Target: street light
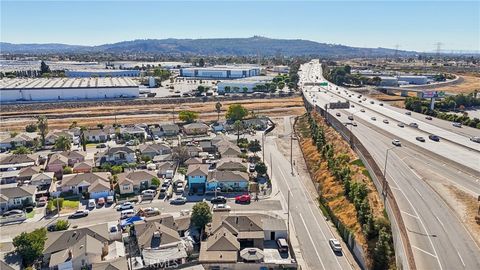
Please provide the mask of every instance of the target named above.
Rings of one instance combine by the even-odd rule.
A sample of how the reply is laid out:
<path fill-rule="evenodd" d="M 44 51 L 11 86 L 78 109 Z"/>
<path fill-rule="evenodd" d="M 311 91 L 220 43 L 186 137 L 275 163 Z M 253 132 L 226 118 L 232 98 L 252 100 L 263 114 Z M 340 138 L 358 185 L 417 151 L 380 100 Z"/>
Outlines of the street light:
<path fill-rule="evenodd" d="M 391 147 L 386 150 L 386 154 L 384 168 L 383 174 L 384 180 L 383 189 L 382 193 L 384 196 L 384 200 L 386 197 L 387 193 L 386 188 L 388 184 L 386 176 L 387 165 L 388 159 L 389 151 L 395 149 L 396 147 L 397 146 L 392 146 L 394 147 Z"/>

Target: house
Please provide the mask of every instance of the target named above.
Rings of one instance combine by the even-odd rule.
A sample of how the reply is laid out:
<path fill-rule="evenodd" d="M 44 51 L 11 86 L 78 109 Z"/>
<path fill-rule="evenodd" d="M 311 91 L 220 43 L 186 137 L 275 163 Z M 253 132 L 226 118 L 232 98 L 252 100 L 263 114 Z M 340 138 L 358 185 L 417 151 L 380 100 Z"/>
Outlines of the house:
<path fill-rule="evenodd" d="M 0 171 L 0 184 L 3 185 L 8 184 L 17 183 L 19 176 L 20 171 L 18 170 L 14 170 L 12 171 Z"/>
<path fill-rule="evenodd" d="M 73 167 L 73 173 L 85 173 L 92 172 L 92 170 L 94 166 L 92 161 L 81 161 L 83 162 L 76 163 Z"/>
<path fill-rule="evenodd" d="M 46 171 L 51 172 L 53 172 L 59 175 L 59 176 L 62 175 L 63 168 L 67 166 L 68 166 L 68 158 L 64 156 L 59 153 L 55 153 L 51 155 L 49 159 L 46 167 Z"/>
<path fill-rule="evenodd" d="M 206 184 L 210 165 L 208 164 L 193 164 L 188 166 L 186 177 L 188 182 L 190 193 L 197 194 L 201 194 L 205 193 Z"/>
<path fill-rule="evenodd" d="M 177 136 L 179 133 L 180 129 L 178 125 L 174 124 L 160 124 L 159 129 L 160 127 L 161 135 L 162 136 Z M 154 135 L 156 135 L 155 133 Z"/>
<path fill-rule="evenodd" d="M 27 167 L 39 165 L 39 160 L 38 155 L 32 154 L 14 154 L 12 155 L 8 155 L 4 157 L 0 160 L 0 171 L 15 170 L 16 170 Z"/>
<path fill-rule="evenodd" d="M 29 181 L 30 181 L 30 185 L 32 185 L 36 186 L 39 190 L 43 190 L 49 187 L 54 179 L 54 173 L 52 172 L 40 172 L 40 173 L 33 175 Z"/>
<path fill-rule="evenodd" d="M 209 172 L 208 176 L 208 180 L 206 184 L 206 188 L 207 192 L 214 192 L 218 187 L 223 192 L 244 192 L 248 191 L 249 177 L 248 173 L 244 172 L 236 171 L 219 171 L 215 171 Z"/>
<path fill-rule="evenodd" d="M 82 194 L 88 192 L 91 198 L 96 199 L 101 197 L 105 197 L 113 194 L 110 187 L 110 179 L 111 174 L 107 172 L 98 172 L 94 173 L 86 173 L 65 175 L 59 184 L 57 181 L 57 192 L 71 192 L 75 194 Z"/>
<path fill-rule="evenodd" d="M 152 160 L 155 156 L 160 155 L 165 155 L 170 154 L 172 153 L 172 149 L 168 146 L 164 144 L 158 144 L 154 143 L 156 144 L 144 144 L 139 146 L 139 150 L 142 156 L 147 156 L 151 158 Z"/>
<path fill-rule="evenodd" d="M 138 193 L 143 190 L 148 189 L 151 185 L 151 179 L 158 176 L 153 172 L 145 170 L 135 170 L 137 171 L 126 172 L 119 174 L 117 183 L 119 190 L 119 194 L 125 194 Z"/>
<path fill-rule="evenodd" d="M 43 264 L 45 268 L 58 269 L 125 269 L 126 261 L 122 259 L 126 255 L 124 246 L 121 240 L 121 233 L 117 232 L 111 232 L 108 224 L 104 223 L 87 227 L 71 229 L 64 231 L 48 232 L 43 251 Z M 103 264 L 108 266 L 109 262 L 122 268 L 101 268 Z M 119 260 L 124 262 L 118 262 Z"/>
<path fill-rule="evenodd" d="M 183 133 L 186 135 L 206 135 L 209 129 L 209 126 L 203 123 L 202 123 L 196 122 L 198 123 L 192 123 L 184 125 L 182 129 L 183 129 Z"/>
<path fill-rule="evenodd" d="M 198 164 L 202 164 L 203 162 L 203 160 L 201 158 L 197 157 L 192 157 L 188 159 L 183 163 L 188 166 L 189 165 Z"/>
<path fill-rule="evenodd" d="M 12 147 L 17 147 L 21 146 L 30 147 L 37 145 L 38 145 L 40 136 L 37 133 L 33 132 L 22 132 L 13 137 L 7 138 L 1 141 L 0 142 L 0 148 L 1 150 L 5 150 L 12 149 Z"/>
<path fill-rule="evenodd" d="M 71 133 L 67 131 L 55 130 L 47 133 L 47 134 L 45 137 L 45 144 L 48 145 L 54 145 L 57 139 L 62 136 L 67 138 L 72 142 L 74 141 L 74 137 L 72 133 Z"/>
<path fill-rule="evenodd" d="M 284 220 L 265 214 L 229 214 L 217 212 L 213 214 L 212 222 L 206 228 L 207 239 L 201 242 L 199 261 L 206 269 L 218 268 L 241 269 L 247 268 L 252 269 L 280 269 L 289 268 L 296 269 L 297 265 L 291 252 L 281 254 L 275 242 L 278 238 L 287 238 L 287 227 Z"/>
<path fill-rule="evenodd" d="M 121 134 L 123 138 L 136 138 L 142 141 L 147 138 L 147 134 L 145 130 L 145 129 L 142 128 L 137 126 L 133 126 L 129 127 L 124 127 L 120 128 L 120 134 Z"/>
<path fill-rule="evenodd" d="M 109 136 L 108 137 L 108 133 L 105 130 L 101 129 L 91 129 L 93 130 L 88 130 L 84 131 L 84 135 L 87 141 L 89 142 L 102 143 L 107 141 Z"/>
<path fill-rule="evenodd" d="M 185 146 L 185 148 L 188 154 L 188 156 L 193 157 L 198 157 L 200 152 L 202 152 L 202 148 L 198 146 L 192 145 L 187 145 L 189 146 Z"/>
<path fill-rule="evenodd" d="M 216 122 L 211 125 L 213 131 L 216 132 L 221 132 L 225 130 L 225 123 L 223 122 Z"/>
<path fill-rule="evenodd" d="M 239 171 L 246 172 L 247 170 L 246 164 L 242 162 L 242 159 L 238 158 L 224 158 L 217 162 L 216 169 L 219 171 L 223 171 L 227 170 L 232 171 Z"/>
<path fill-rule="evenodd" d="M 242 121 L 245 128 L 251 128 L 257 130 L 264 130 L 268 128 L 269 123 L 269 119 L 266 117 L 260 117 L 258 118 L 246 119 Z"/>
<path fill-rule="evenodd" d="M 125 257 L 118 257 L 118 258 L 111 260 L 93 263 L 91 269 L 94 270 L 129 270 L 127 258 Z"/>
<path fill-rule="evenodd" d="M 157 173 L 158 177 L 166 178 L 168 179 L 172 179 L 174 175 L 177 165 L 177 163 L 172 161 L 166 161 L 168 162 L 164 162 L 157 164 L 157 169 L 158 169 Z"/>
<path fill-rule="evenodd" d="M 181 237 L 179 231 L 185 231 L 185 225 L 189 227 L 190 221 L 184 222 L 186 220 L 190 220 L 190 217 L 174 219 L 171 215 L 163 215 L 158 217 L 137 222 L 134 225 L 134 230 L 139 250 L 141 251 L 144 263 L 146 266 L 158 264 L 159 261 L 171 265 L 179 265 L 185 263 L 189 255 L 193 251 L 193 246 L 192 242 Z"/>
<path fill-rule="evenodd" d="M 239 147 L 234 143 L 230 141 L 229 140 L 225 135 L 219 135 L 212 139 L 212 144 L 213 144 L 215 148 L 217 153 L 222 157 L 236 157 L 241 154 L 241 151 Z"/>
<path fill-rule="evenodd" d="M 32 205 L 35 200 L 36 188 L 35 186 L 29 186 L 18 186 L 2 188 L 0 190 L 0 212 L 3 212 L 13 208 L 23 208 L 24 205 Z"/>
<path fill-rule="evenodd" d="M 30 167 L 25 167 L 19 170 L 19 173 L 17 179 L 18 181 L 22 181 L 30 180 L 33 175 L 40 173 L 41 169 L 39 166 L 28 166 Z"/>
<path fill-rule="evenodd" d="M 136 162 L 136 156 L 135 151 L 130 148 L 125 146 L 120 146 L 122 147 L 116 147 L 108 148 L 105 152 L 99 153 L 99 154 L 96 158 L 96 166 L 100 166 L 105 163 L 109 163 L 115 165 L 119 165 L 125 163 L 132 163 Z"/>
<path fill-rule="evenodd" d="M 86 153 L 78 151 L 63 151 L 65 152 L 61 152 L 60 155 L 67 157 L 68 161 L 68 166 L 72 167 L 75 164 L 79 162 L 83 162 L 85 159 Z"/>
<path fill-rule="evenodd" d="M 213 145 L 211 140 L 204 140 L 199 142 L 199 147 L 201 147 L 203 152 L 207 152 L 213 154 L 215 151 L 215 146 Z"/>

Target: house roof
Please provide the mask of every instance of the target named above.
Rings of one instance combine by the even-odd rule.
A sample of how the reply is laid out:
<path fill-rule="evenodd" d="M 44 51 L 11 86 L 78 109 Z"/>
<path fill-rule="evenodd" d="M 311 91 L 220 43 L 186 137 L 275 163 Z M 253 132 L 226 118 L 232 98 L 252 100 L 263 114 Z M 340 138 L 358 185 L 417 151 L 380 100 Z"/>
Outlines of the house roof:
<path fill-rule="evenodd" d="M 29 186 L 21 186 L 13 187 L 1 188 L 0 191 L 1 196 L 2 200 L 7 200 L 13 198 L 21 198 L 34 195 L 36 191 L 36 187 L 32 185 L 27 185 Z"/>
<path fill-rule="evenodd" d="M 247 167 L 246 166 L 242 161 L 242 159 L 238 158 L 222 158 L 217 164 L 217 170 L 237 170 L 241 171 L 246 170 Z"/>
<path fill-rule="evenodd" d="M 235 236 L 230 232 L 223 228 L 214 234 L 208 237 L 207 241 L 203 242 L 200 247 L 200 252 L 199 261 L 204 263 L 213 262 L 218 263 L 225 262 L 236 262 L 238 257 L 238 252 L 240 249 L 240 244 Z"/>
<path fill-rule="evenodd" d="M 162 162 L 158 164 L 158 170 L 174 170 L 176 166 L 176 162 L 170 161 L 165 161 L 167 162 Z"/>
<path fill-rule="evenodd" d="M 105 261 L 97 263 L 93 263 L 92 266 L 92 270 L 128 270 L 128 263 L 126 257 L 120 257 L 110 261 Z"/>
<path fill-rule="evenodd" d="M 132 153 L 136 152 L 130 148 L 126 146 L 122 146 L 120 147 L 116 147 L 108 148 L 107 151 L 104 152 L 104 155 L 113 155 L 118 152 Z"/>
<path fill-rule="evenodd" d="M 109 191 L 110 189 L 110 183 L 106 181 L 98 179 L 96 181 L 91 184 L 88 188 L 88 192 L 90 193 L 95 192 Z"/>
<path fill-rule="evenodd" d="M 196 157 L 192 157 L 188 159 L 183 163 L 187 165 L 196 164 L 202 164 L 203 162 L 204 161 L 200 158 Z"/>
<path fill-rule="evenodd" d="M 187 175 L 202 175 L 207 176 L 208 174 L 208 170 L 210 166 L 209 164 L 191 164 L 190 166 L 189 164 L 187 171 Z"/>
<path fill-rule="evenodd" d="M 126 181 L 130 182 L 133 184 L 141 184 L 139 183 L 146 180 L 150 180 L 154 177 L 157 177 L 155 173 L 150 171 L 144 170 L 137 170 L 130 172 L 122 173 L 118 175 L 118 184 L 122 184 Z"/>
<path fill-rule="evenodd" d="M 83 168 L 90 169 L 94 167 L 92 162 L 90 161 L 85 161 L 81 162 L 74 164 L 73 169 L 79 169 Z"/>
<path fill-rule="evenodd" d="M 95 173 L 83 173 L 67 175 L 64 175 L 62 180 L 60 186 L 75 186 L 83 182 L 87 182 L 91 184 L 98 180 L 109 182 L 110 173 L 106 172 L 99 172 Z"/>
<path fill-rule="evenodd" d="M 71 138 L 73 137 L 71 133 L 67 131 L 57 130 L 53 130 L 55 131 L 51 131 L 46 135 L 46 139 L 50 139 L 51 138 L 56 139 L 60 137 L 61 136 L 68 137 L 66 138 Z"/>
<path fill-rule="evenodd" d="M 165 131 L 174 132 L 178 132 L 179 130 L 179 126 L 175 124 L 161 124 L 160 127 L 165 133 Z"/>
<path fill-rule="evenodd" d="M 191 216 L 187 216 L 182 216 L 175 218 L 175 222 L 174 224 L 176 227 L 177 231 L 185 231 L 190 228 L 191 222 Z"/>
<path fill-rule="evenodd" d="M 164 225 L 157 222 L 149 222 L 141 233 L 137 234 L 137 238 L 138 246 L 142 248 L 159 248 L 159 247 L 175 243 L 181 241 L 181 239 L 177 231 Z"/>
<path fill-rule="evenodd" d="M 104 223 L 82 228 L 71 229 L 64 231 L 47 232 L 47 239 L 44 246 L 43 254 L 49 254 L 64 250 L 72 246 L 76 243 L 86 235 L 88 235 L 98 240 L 102 243 L 110 240 L 109 232 L 106 224 Z"/>
<path fill-rule="evenodd" d="M 77 151 L 65 151 L 60 153 L 61 155 L 67 157 L 69 159 L 80 159 L 85 158 L 86 154 L 86 153 L 81 152 Z"/>
<path fill-rule="evenodd" d="M 108 133 L 101 129 L 91 129 L 93 130 L 88 130 L 84 131 L 84 135 L 87 136 L 106 136 L 107 134 Z"/>
<path fill-rule="evenodd" d="M 34 163 L 37 161 L 38 157 L 38 156 L 31 154 L 12 154 L 14 155 L 9 155 L 1 159 L 0 162 L 1 165 L 12 164 L 28 163 L 32 162 Z"/>
<path fill-rule="evenodd" d="M 69 247 L 51 254 L 49 262 L 49 266 L 53 267 L 69 260 L 74 260 L 75 258 L 84 257 L 88 254 L 102 254 L 103 242 L 98 239 L 86 234 L 79 238 Z M 72 257 L 70 259 L 70 253 Z"/>
<path fill-rule="evenodd" d="M 32 176 L 30 180 L 33 181 L 51 180 L 53 180 L 54 176 L 54 172 L 41 172 L 43 173 L 39 173 Z"/>
<path fill-rule="evenodd" d="M 49 166 L 51 164 L 60 164 L 67 165 L 68 163 L 68 158 L 65 156 L 59 153 L 55 153 L 51 155 L 48 162 Z"/>
<path fill-rule="evenodd" d="M 192 123 L 184 125 L 183 128 L 187 130 L 202 129 L 209 129 L 208 125 L 204 124 L 205 123 L 196 122 L 194 123 Z"/>
<path fill-rule="evenodd" d="M 33 176 L 35 174 L 39 173 L 41 169 L 39 166 L 29 166 L 31 167 L 26 167 L 19 170 L 19 174 L 18 177 L 20 177 L 24 178 Z"/>
<path fill-rule="evenodd" d="M 218 171 L 209 172 L 208 178 L 208 182 L 218 181 L 219 182 L 247 182 L 249 181 L 249 177 L 248 173 L 239 171 L 227 171 L 229 170 L 224 171 L 220 171 L 216 170 Z"/>
<path fill-rule="evenodd" d="M 160 144 L 154 143 L 156 144 L 148 144 L 140 145 L 139 149 L 141 153 L 149 152 L 151 153 L 160 154 L 166 151 L 169 152 L 171 152 L 171 148 L 168 146 L 164 144 Z"/>

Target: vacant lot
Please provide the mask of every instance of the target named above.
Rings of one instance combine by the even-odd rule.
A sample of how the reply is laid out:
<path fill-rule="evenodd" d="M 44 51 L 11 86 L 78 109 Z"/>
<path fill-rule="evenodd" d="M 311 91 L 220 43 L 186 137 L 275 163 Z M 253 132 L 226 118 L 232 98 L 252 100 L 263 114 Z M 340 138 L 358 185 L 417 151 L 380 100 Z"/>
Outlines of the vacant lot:
<path fill-rule="evenodd" d="M 46 115 L 49 120 L 49 129 L 59 129 L 68 128 L 73 121 L 88 127 L 93 127 L 100 123 L 108 125 L 115 123 L 124 124 L 144 123 L 151 124 L 156 123 L 178 121 L 178 111 L 183 110 L 190 110 L 198 112 L 200 119 L 205 121 L 216 120 L 218 116 L 215 110 L 215 106 L 216 102 L 208 102 L 200 103 L 169 104 L 141 104 L 135 105 L 111 104 L 103 106 L 96 106 L 76 108 L 75 107 L 42 109 L 23 112 L 19 111 L 1 112 L 2 119 L 0 129 L 4 131 L 22 131 L 27 124 L 35 122 L 35 117 L 39 115 Z M 297 115 L 303 113 L 303 103 L 301 97 L 293 97 L 289 98 L 265 99 L 254 99 L 234 101 L 226 101 L 222 102 L 222 110 L 219 117 L 222 119 L 230 104 L 240 103 L 250 111 L 258 115 L 276 116 L 289 115 Z"/>
<path fill-rule="evenodd" d="M 460 83 L 455 85 L 439 87 L 434 90 L 441 91 L 443 91 L 451 93 L 458 94 L 462 93 L 467 94 L 472 92 L 477 89 L 479 89 L 480 91 L 480 75 L 472 75 L 474 74 L 463 75 L 459 74 L 463 80 L 464 81 Z"/>

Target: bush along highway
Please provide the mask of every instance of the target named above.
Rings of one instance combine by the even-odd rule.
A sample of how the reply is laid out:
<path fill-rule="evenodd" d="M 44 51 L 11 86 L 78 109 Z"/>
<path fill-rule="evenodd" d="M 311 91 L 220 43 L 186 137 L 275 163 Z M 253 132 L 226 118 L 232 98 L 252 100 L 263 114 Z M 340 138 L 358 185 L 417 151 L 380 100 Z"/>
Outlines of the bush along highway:
<path fill-rule="evenodd" d="M 313 112 L 299 117 L 295 127 L 297 133 L 299 137 L 299 141 L 309 172 L 319 194 L 320 209 L 332 220 L 345 242 L 350 243 L 353 238 L 358 246 L 362 249 L 367 269 L 389 269 L 395 266 L 395 257 L 390 223 L 386 214 L 383 203 L 367 170 L 354 151 L 352 151 L 349 145 L 333 128 L 329 127 L 317 113 Z"/>

